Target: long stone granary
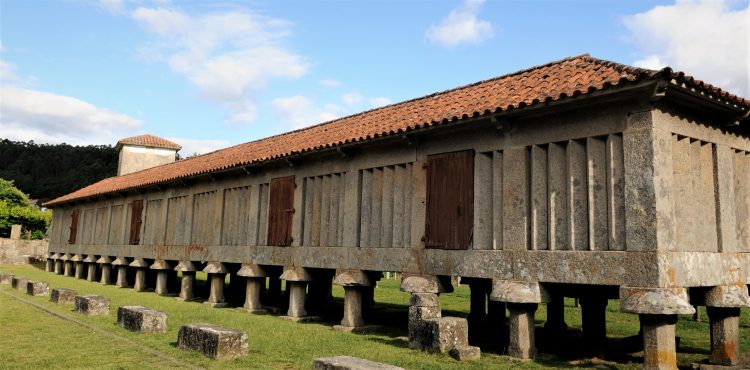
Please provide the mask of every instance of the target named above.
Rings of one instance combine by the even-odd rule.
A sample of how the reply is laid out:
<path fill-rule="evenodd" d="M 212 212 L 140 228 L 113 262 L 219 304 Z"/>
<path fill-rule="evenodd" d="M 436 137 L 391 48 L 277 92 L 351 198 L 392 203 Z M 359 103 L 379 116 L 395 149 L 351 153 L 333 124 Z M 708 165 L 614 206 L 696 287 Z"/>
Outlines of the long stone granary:
<path fill-rule="evenodd" d="M 222 305 L 224 274 L 247 278 L 247 309 L 259 311 L 260 281 L 285 279 L 290 290 L 288 317 L 305 318 L 305 295 L 326 294 L 318 283 L 344 285 L 346 292 L 343 326 L 362 326 L 361 310 L 381 272 L 403 272 L 402 289 L 413 294 L 414 313 L 435 316 L 430 295 L 451 290 L 449 276 L 460 276 L 472 286 L 472 306 L 483 307 L 489 294 L 490 309 L 510 310 L 508 354 L 527 358 L 535 354 L 533 313 L 540 302 L 548 304 L 548 328 L 563 327 L 561 296 L 581 298 L 584 340 L 595 346 L 605 334 L 606 299 L 619 298 L 622 311 L 641 315 L 645 368 L 675 368 L 674 326 L 678 314 L 691 314 L 695 305 L 708 306 L 712 330 L 711 363 L 731 365 L 737 362 L 739 308 L 750 306 L 746 285 L 750 280 L 750 102 L 668 68 L 658 71 L 635 68 L 582 55 L 302 129 L 101 181 L 45 204 L 54 209 L 50 237 L 50 259 L 96 261 L 107 266 L 108 283 L 123 270 L 124 286 L 133 285 L 124 271 L 135 267 L 140 288 L 147 268 L 184 272 L 180 296 L 190 300 L 195 272 L 204 268 L 213 283 L 208 303 Z M 335 277 L 319 271 L 336 271 Z"/>

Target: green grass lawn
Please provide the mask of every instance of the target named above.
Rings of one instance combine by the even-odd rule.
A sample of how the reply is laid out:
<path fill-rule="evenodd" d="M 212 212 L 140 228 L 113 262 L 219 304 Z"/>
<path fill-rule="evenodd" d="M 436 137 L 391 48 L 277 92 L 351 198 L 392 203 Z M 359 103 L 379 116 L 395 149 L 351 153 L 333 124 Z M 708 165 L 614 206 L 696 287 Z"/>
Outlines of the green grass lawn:
<path fill-rule="evenodd" d="M 53 287 L 73 288 L 82 294 L 101 294 L 111 299 L 111 314 L 104 317 L 87 317 L 73 313 L 71 305 L 57 305 L 49 302 L 49 297 L 31 297 L 13 289 L 8 285 L 0 285 L 0 368 L 151 368 L 182 367 L 148 352 L 155 350 L 178 361 L 199 367 L 214 368 L 308 369 L 315 357 L 349 355 L 392 364 L 409 369 L 508 369 L 575 368 L 640 369 L 640 357 L 618 358 L 619 362 L 579 359 L 560 360 L 553 356 L 542 355 L 535 361 L 520 361 L 484 351 L 480 362 L 460 363 L 446 355 L 425 353 L 408 349 L 405 342 L 397 337 L 406 334 L 406 311 L 409 295 L 398 290 L 399 280 L 382 280 L 375 291 L 377 304 L 374 322 L 391 325 L 376 334 L 360 335 L 334 331 L 329 327 L 341 318 L 341 307 L 336 305 L 323 315 L 325 321 L 320 323 L 298 324 L 270 315 L 250 315 L 240 308 L 214 309 L 197 302 L 184 302 L 146 292 L 141 293 L 48 273 L 37 267 L 26 265 L 0 265 L 0 270 L 35 280 L 46 281 Z M 176 347 L 177 332 L 181 324 L 203 322 L 248 331 L 250 355 L 227 362 L 212 361 L 197 353 L 182 351 Z M 116 326 L 116 308 L 125 305 L 142 305 L 166 312 L 169 316 L 169 331 L 164 334 L 139 334 L 129 332 Z M 688 317 L 681 317 L 676 331 L 682 342 L 678 360 L 681 366 L 705 359 L 709 349 L 709 332 L 704 313 L 704 322 L 694 322 Z M 608 337 L 619 338 L 636 334 L 639 326 L 637 316 L 620 313 L 617 301 L 610 301 L 607 314 Z M 469 287 L 459 286 L 454 293 L 440 295 L 444 315 L 465 316 L 469 306 Z M 50 314 L 9 296 L 16 296 L 40 305 L 54 312 L 94 326 L 106 333 L 100 333 Z M 750 351 L 750 311 L 743 310 L 741 322 L 741 346 L 743 351 Z M 566 306 L 566 321 L 571 328 L 580 328 L 580 311 L 570 299 Z M 544 305 L 540 305 L 537 315 L 538 326 L 542 326 L 545 316 Z M 336 285 L 333 292 L 339 305 L 344 290 Z"/>

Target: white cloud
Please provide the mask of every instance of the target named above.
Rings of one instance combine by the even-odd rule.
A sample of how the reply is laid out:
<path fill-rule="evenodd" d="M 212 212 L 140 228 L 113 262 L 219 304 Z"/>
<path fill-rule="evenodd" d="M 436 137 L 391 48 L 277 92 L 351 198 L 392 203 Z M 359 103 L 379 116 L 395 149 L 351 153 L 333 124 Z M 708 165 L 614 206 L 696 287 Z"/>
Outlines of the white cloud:
<path fill-rule="evenodd" d="M 4 61 L 0 58 L 0 81 L 12 81 L 17 79 L 15 72 L 15 68 L 13 64 Z"/>
<path fill-rule="evenodd" d="M 342 95 L 341 98 L 343 102 L 347 105 L 352 106 L 360 104 L 364 99 L 364 97 L 359 93 L 355 91 L 354 92 L 350 92 Z"/>
<path fill-rule="evenodd" d="M 142 125 L 142 121 L 123 114 L 111 111 L 72 97 L 7 85 L 3 84 L 0 88 L 0 126 L 2 126 L 2 137 L 14 140 L 26 141 L 31 140 L 48 143 L 91 144 L 113 144 L 120 138 L 132 133 Z"/>
<path fill-rule="evenodd" d="M 438 24 L 431 27 L 427 32 L 427 37 L 432 41 L 440 44 L 446 47 L 452 47 L 466 43 L 479 43 L 492 37 L 493 33 L 493 28 L 491 22 L 477 18 L 478 11 L 485 0 L 464 0 L 463 4 L 451 11 L 449 15 Z"/>
<path fill-rule="evenodd" d="M 228 147 L 231 143 L 227 140 L 200 140 L 184 138 L 178 138 L 170 137 L 166 139 L 174 142 L 182 146 L 179 154 L 183 157 L 187 157 L 196 154 L 204 154 Z"/>
<path fill-rule="evenodd" d="M 385 97 L 375 97 L 373 98 L 369 98 L 368 101 L 372 108 L 376 108 L 391 104 L 392 102 L 391 100 Z"/>
<path fill-rule="evenodd" d="M 328 104 L 322 107 L 315 105 L 313 101 L 306 97 L 298 95 L 290 97 L 273 99 L 272 104 L 276 110 L 276 114 L 283 123 L 296 129 L 331 120 L 340 117 L 343 112 L 342 108 L 334 104 Z"/>
<path fill-rule="evenodd" d="M 125 7 L 124 0 L 99 0 L 99 5 L 108 12 L 114 14 L 124 14 L 126 10 Z"/>
<path fill-rule="evenodd" d="M 341 85 L 340 81 L 333 79 L 325 79 L 319 81 L 319 84 L 326 87 L 336 87 Z"/>
<path fill-rule="evenodd" d="M 747 96 L 750 92 L 748 71 L 750 64 L 748 59 L 750 39 L 750 5 L 746 5 L 742 8 L 731 7 L 736 2 L 709 0 L 698 1 L 692 0 L 679 0 L 673 5 L 656 7 L 646 12 L 625 17 L 623 21 L 633 41 L 640 51 L 641 58 L 634 63 L 645 68 L 657 69 L 667 65 L 725 89 Z"/>
<path fill-rule="evenodd" d="M 138 7 L 131 16 L 146 29 L 156 35 L 158 41 L 149 47 L 149 53 L 166 62 L 172 70 L 184 76 L 197 87 L 201 95 L 207 100 L 221 105 L 229 111 L 227 122 L 240 124 L 253 122 L 256 118 L 256 96 L 274 79 L 294 79 L 303 76 L 309 69 L 304 58 L 285 47 L 282 42 L 291 34 L 291 25 L 283 20 L 262 16 L 243 10 L 239 10 L 196 16 L 189 15 L 179 10 L 160 7 L 156 8 Z"/>

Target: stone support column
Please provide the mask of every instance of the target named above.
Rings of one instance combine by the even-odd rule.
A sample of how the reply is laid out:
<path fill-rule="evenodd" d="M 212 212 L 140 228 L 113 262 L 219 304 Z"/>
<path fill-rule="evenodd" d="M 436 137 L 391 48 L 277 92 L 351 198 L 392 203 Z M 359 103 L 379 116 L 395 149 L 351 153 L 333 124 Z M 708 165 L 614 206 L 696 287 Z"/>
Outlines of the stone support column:
<path fill-rule="evenodd" d="M 505 302 L 510 313 L 508 329 L 508 356 L 526 359 L 534 358 L 536 354 L 534 315 L 539 303 L 547 303 L 551 301 L 551 296 L 543 286 L 537 282 L 527 282 L 500 280 L 493 280 L 492 290 L 489 300 L 501 302 Z"/>
<path fill-rule="evenodd" d="M 142 258 L 135 258 L 129 266 L 136 269 L 135 280 L 133 288 L 135 291 L 142 292 L 148 290 L 147 281 L 147 271 L 148 265 L 146 261 Z"/>
<path fill-rule="evenodd" d="M 182 277 L 180 283 L 180 291 L 179 295 L 176 299 L 187 301 L 194 300 L 194 285 L 195 277 L 197 269 L 195 265 L 190 261 L 180 261 L 174 270 L 182 273 Z"/>
<path fill-rule="evenodd" d="M 365 293 L 373 290 L 374 283 L 368 274 L 361 270 L 337 270 L 333 283 L 342 286 L 345 292 L 343 318 L 340 324 L 333 326 L 335 330 L 354 332 L 363 332 L 374 329 L 374 327 L 366 325 L 362 314 L 365 307 Z"/>
<path fill-rule="evenodd" d="M 265 279 L 268 275 L 262 266 L 254 264 L 244 264 L 237 273 L 237 276 L 246 278 L 245 301 L 243 306 L 248 312 L 258 314 L 268 312 L 263 307 L 261 303 L 261 296 L 262 286 L 265 282 Z"/>
<path fill-rule="evenodd" d="M 509 312 L 509 333 L 508 350 L 507 352 L 509 356 L 524 359 L 530 359 L 536 357 L 535 334 L 535 326 L 534 315 L 538 307 L 537 303 L 507 303 L 507 307 Z"/>
<path fill-rule="evenodd" d="M 53 254 L 49 253 L 48 252 L 48 257 L 46 261 L 46 266 L 45 270 L 48 272 L 53 272 L 54 270 L 54 260 L 52 257 Z"/>
<path fill-rule="evenodd" d="M 97 259 L 95 255 L 89 255 L 82 261 L 85 262 L 87 266 L 86 279 L 87 281 L 92 282 L 97 281 L 97 268 L 96 261 Z"/>
<path fill-rule="evenodd" d="M 225 300 L 224 293 L 224 288 L 226 275 L 229 271 L 224 264 L 217 262 L 211 262 L 204 268 L 203 272 L 207 273 L 210 284 L 210 293 L 208 299 L 205 303 L 206 304 L 216 308 L 227 307 L 228 305 Z"/>
<path fill-rule="evenodd" d="M 289 294 L 289 305 L 287 314 L 284 318 L 297 322 L 314 320 L 318 318 L 308 316 L 305 306 L 306 300 L 306 288 L 308 283 L 313 280 L 312 276 L 305 268 L 299 267 L 287 267 L 281 275 L 280 279 L 285 280 Z"/>
<path fill-rule="evenodd" d="M 551 295 L 551 301 L 546 304 L 547 312 L 546 321 L 544 327 L 545 331 L 548 335 L 555 336 L 562 335 L 567 329 L 567 325 L 565 322 L 565 317 L 564 296 L 560 295 Z"/>
<path fill-rule="evenodd" d="M 582 297 L 580 301 L 582 309 L 582 328 L 583 340 L 588 350 L 596 352 L 602 349 L 606 339 L 606 307 L 608 303 L 607 299 L 603 297 L 590 297 Z"/>
<path fill-rule="evenodd" d="M 61 258 L 62 257 L 59 253 L 55 253 L 53 256 L 54 262 L 54 273 L 58 275 L 62 275 L 64 271 L 63 265 L 64 263 Z"/>
<path fill-rule="evenodd" d="M 64 276 L 73 277 L 74 275 L 74 265 L 73 261 L 70 260 L 73 256 L 69 254 L 65 254 L 61 258 L 64 264 L 64 270 L 63 274 Z"/>
<path fill-rule="evenodd" d="M 84 267 L 83 258 L 81 255 L 77 254 L 70 259 L 74 264 L 74 268 L 75 268 L 74 274 L 75 278 L 80 279 L 85 279 L 85 274 Z"/>
<path fill-rule="evenodd" d="M 127 270 L 129 263 L 125 257 L 118 257 L 111 263 L 117 270 L 116 287 L 121 288 L 128 288 L 129 284 L 127 276 Z"/>
<path fill-rule="evenodd" d="M 707 289 L 698 299 L 706 306 L 710 327 L 711 348 L 709 363 L 714 365 L 735 366 L 740 364 L 739 330 L 740 307 L 750 307 L 750 299 L 747 286 L 742 284 L 727 286 L 718 286 Z"/>
<path fill-rule="evenodd" d="M 168 278 L 172 268 L 166 261 L 162 260 L 155 260 L 153 264 L 149 268 L 156 271 L 156 276 L 155 293 L 162 296 L 165 296 L 169 294 L 168 285 Z"/>
<path fill-rule="evenodd" d="M 95 262 L 100 265 L 100 272 L 101 270 L 100 279 L 100 283 L 107 285 L 111 284 L 112 278 L 111 280 L 112 270 L 112 264 L 111 266 L 112 260 L 107 256 L 102 256 Z"/>
<path fill-rule="evenodd" d="M 643 336 L 644 350 L 644 369 L 651 370 L 677 370 L 676 359 L 675 326 L 678 314 L 690 315 L 695 312 L 694 307 L 689 303 L 687 293 L 684 288 L 654 288 L 620 287 L 620 306 L 622 312 L 638 314 L 640 319 Z"/>
<path fill-rule="evenodd" d="M 449 292 L 453 290 L 449 280 L 441 280 L 437 276 L 405 275 L 401 280 L 400 290 L 411 293 L 409 310 L 408 315 L 408 329 L 409 347 L 413 349 L 428 350 L 432 347 L 431 336 L 427 333 L 425 321 L 441 317 L 441 308 L 438 293 Z"/>

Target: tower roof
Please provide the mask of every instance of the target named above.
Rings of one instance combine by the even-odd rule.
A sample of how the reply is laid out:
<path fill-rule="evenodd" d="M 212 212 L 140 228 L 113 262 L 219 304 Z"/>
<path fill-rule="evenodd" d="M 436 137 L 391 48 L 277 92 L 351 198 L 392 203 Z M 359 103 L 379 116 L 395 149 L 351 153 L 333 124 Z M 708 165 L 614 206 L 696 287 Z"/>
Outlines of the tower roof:
<path fill-rule="evenodd" d="M 146 134 L 125 138 L 118 141 L 116 147 L 119 150 L 122 146 L 127 145 L 143 146 L 148 147 L 158 148 L 173 149 L 179 151 L 182 147 L 178 144 L 168 140 L 149 134 Z"/>

